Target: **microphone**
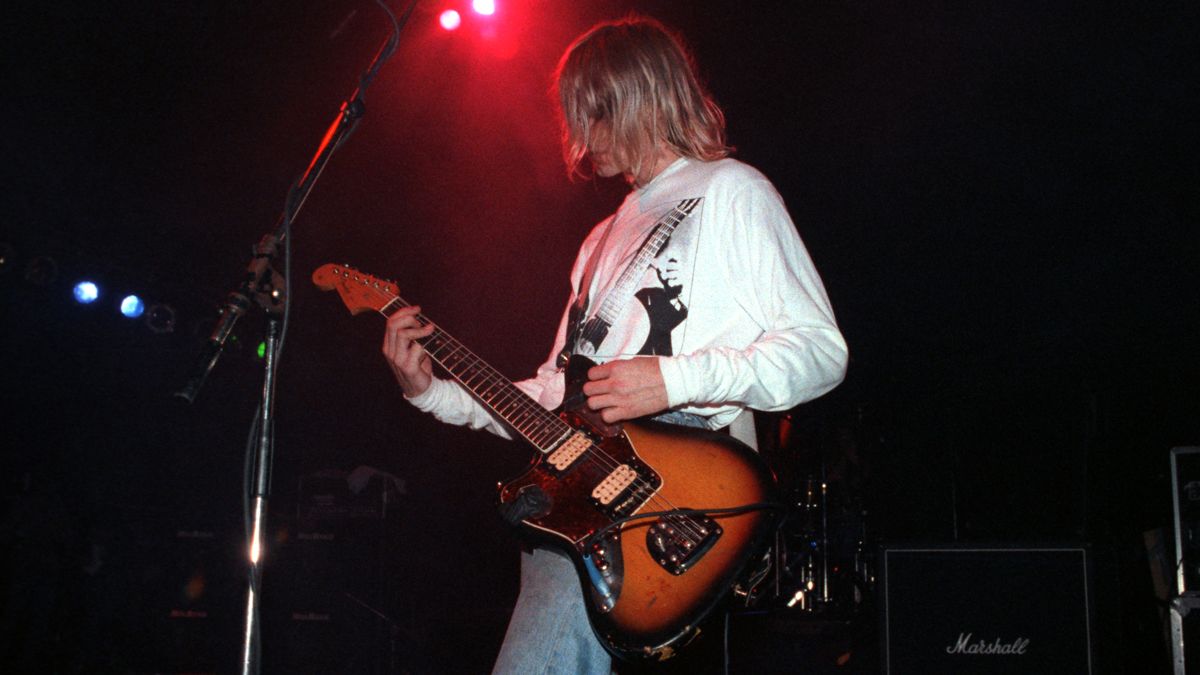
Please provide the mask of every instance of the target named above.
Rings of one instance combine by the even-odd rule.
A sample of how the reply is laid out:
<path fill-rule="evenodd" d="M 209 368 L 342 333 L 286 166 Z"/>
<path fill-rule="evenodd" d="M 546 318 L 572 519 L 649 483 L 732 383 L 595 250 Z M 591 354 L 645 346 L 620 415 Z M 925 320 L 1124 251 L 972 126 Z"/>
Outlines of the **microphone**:
<path fill-rule="evenodd" d="M 227 340 L 237 321 L 245 312 L 249 305 L 249 300 L 242 293 L 234 292 L 229 294 L 226 305 L 222 309 L 216 325 L 189 371 L 190 375 L 184 386 L 172 395 L 192 404 L 209 374 L 215 366 Z"/>

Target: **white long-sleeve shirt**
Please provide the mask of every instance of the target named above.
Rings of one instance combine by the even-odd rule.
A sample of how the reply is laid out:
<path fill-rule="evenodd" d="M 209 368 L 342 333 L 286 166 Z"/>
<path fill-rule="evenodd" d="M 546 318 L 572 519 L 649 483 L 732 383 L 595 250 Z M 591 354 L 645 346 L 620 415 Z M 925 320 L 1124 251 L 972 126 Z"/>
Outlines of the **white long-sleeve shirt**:
<path fill-rule="evenodd" d="M 631 192 L 616 213 L 597 225 L 582 244 L 571 275 L 572 303 L 579 292 L 590 257 L 599 255 L 589 287 L 590 309 L 594 314 L 658 221 L 682 200 L 701 196 L 702 201 L 678 226 L 642 278 L 638 292 L 625 305 L 592 358 L 597 362 L 657 354 L 671 409 L 702 415 L 713 430 L 727 425 L 745 408 L 782 411 L 828 392 L 843 380 L 848 357 L 846 344 L 837 326 L 823 285 L 777 191 L 760 172 L 732 158 L 711 162 L 680 158 L 643 187 Z M 483 428 L 509 438 L 508 428 L 459 384 L 435 378 L 430 388 L 409 402 L 447 423 Z M 533 377 L 516 385 L 549 410 L 563 400 L 564 378 L 555 361 L 567 338 L 567 313 L 565 309 L 550 356 Z"/>

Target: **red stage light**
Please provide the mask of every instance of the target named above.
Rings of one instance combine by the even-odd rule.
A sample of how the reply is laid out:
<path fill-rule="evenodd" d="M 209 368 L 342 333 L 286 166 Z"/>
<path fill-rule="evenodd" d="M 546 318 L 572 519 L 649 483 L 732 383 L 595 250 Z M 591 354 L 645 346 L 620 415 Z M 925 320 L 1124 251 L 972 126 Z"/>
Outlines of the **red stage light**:
<path fill-rule="evenodd" d="M 438 19 L 442 27 L 447 30 L 456 30 L 461 24 L 461 15 L 455 10 L 452 9 L 443 11 Z"/>
<path fill-rule="evenodd" d="M 494 14 L 496 10 L 496 5 L 495 0 L 473 0 L 472 5 L 473 8 L 476 13 L 489 16 Z"/>

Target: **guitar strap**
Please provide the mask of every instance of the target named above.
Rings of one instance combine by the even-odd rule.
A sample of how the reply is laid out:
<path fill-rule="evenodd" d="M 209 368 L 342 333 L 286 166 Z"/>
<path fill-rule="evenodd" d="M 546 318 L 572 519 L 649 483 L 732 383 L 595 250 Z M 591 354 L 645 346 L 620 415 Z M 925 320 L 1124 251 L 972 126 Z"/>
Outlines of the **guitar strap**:
<path fill-rule="evenodd" d="M 621 212 L 617 211 L 610 220 L 599 242 L 587 260 L 571 313 L 580 318 L 575 323 L 565 343 L 565 348 L 574 352 L 580 337 L 580 332 L 586 324 L 591 305 L 590 296 L 592 281 L 610 235 L 621 216 Z M 615 278 L 620 278 L 625 272 L 640 256 L 635 254 Z M 653 237 L 649 235 L 639 249 L 639 253 L 651 245 Z M 689 207 L 680 217 L 680 221 L 690 215 L 693 207 Z M 658 221 L 651 230 L 651 234 L 660 227 L 663 221 Z M 678 211 L 687 200 L 674 207 Z M 626 298 L 626 304 L 631 298 Z"/>
<path fill-rule="evenodd" d="M 598 244 L 589 257 L 584 269 L 579 289 L 575 302 L 575 309 L 580 319 L 568 339 L 567 343 L 573 350 L 578 338 L 578 332 L 580 331 L 586 317 L 586 313 L 590 308 L 590 291 L 593 278 L 610 234 L 614 228 L 620 214 L 616 213 L 609 222 Z"/>

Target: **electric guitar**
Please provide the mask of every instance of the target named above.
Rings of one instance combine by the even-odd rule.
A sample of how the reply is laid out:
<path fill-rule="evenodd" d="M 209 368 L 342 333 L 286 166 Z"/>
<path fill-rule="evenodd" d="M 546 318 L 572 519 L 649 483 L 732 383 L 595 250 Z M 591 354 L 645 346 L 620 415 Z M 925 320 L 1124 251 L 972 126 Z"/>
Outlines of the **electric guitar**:
<path fill-rule="evenodd" d="M 431 358 L 534 448 L 532 463 L 524 473 L 499 487 L 499 502 L 505 519 L 567 550 L 579 571 L 593 629 L 611 653 L 620 658 L 667 659 L 699 632 L 699 623 L 719 605 L 749 562 L 761 552 L 776 522 L 774 479 L 755 452 L 726 434 L 646 421 L 608 425 L 578 403 L 584 400 L 581 389 L 591 362 L 574 356 L 566 367 L 567 401 L 560 413 L 547 410 L 439 327 L 420 343 Z M 326 264 L 315 271 L 312 281 L 323 290 L 336 290 L 352 315 L 371 310 L 388 316 L 407 305 L 393 284 L 345 266 Z M 433 322 L 419 314 L 422 325 Z"/>

